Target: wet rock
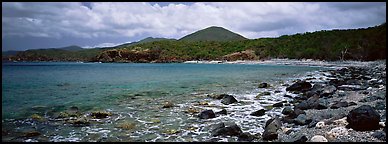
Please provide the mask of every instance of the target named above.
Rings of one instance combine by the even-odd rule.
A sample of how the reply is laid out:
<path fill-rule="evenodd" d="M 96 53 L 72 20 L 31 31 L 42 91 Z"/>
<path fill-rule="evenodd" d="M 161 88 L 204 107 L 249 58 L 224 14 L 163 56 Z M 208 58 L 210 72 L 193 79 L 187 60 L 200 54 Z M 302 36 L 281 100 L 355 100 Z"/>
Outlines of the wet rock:
<path fill-rule="evenodd" d="M 284 107 L 284 109 L 282 110 L 282 114 L 287 115 L 291 114 L 293 111 L 293 109 L 289 106 L 288 106 Z"/>
<path fill-rule="evenodd" d="M 215 112 L 214 114 L 213 110 L 205 110 L 203 111 L 198 115 L 200 119 L 206 119 L 215 118 Z"/>
<path fill-rule="evenodd" d="M 184 112 L 192 114 L 199 113 L 200 111 L 201 110 L 193 107 L 190 107 L 185 111 Z"/>
<path fill-rule="evenodd" d="M 227 110 L 225 109 L 220 110 L 222 111 L 216 112 L 216 114 L 220 114 L 227 115 Z"/>
<path fill-rule="evenodd" d="M 231 125 L 226 127 L 219 127 L 219 128 L 214 130 L 212 134 L 214 136 L 238 136 L 243 133 L 241 129 L 238 125 L 234 124 Z"/>
<path fill-rule="evenodd" d="M 105 118 L 109 117 L 107 116 L 112 116 L 112 113 L 104 111 L 96 111 L 91 113 L 92 118 L 100 119 Z"/>
<path fill-rule="evenodd" d="M 310 140 L 310 142 L 328 142 L 328 140 L 323 136 L 320 135 L 317 135 L 313 136 Z"/>
<path fill-rule="evenodd" d="M 357 105 L 357 103 L 353 102 L 349 102 L 348 105 L 349 106 Z"/>
<path fill-rule="evenodd" d="M 250 142 L 254 140 L 255 139 L 257 138 L 255 136 L 250 134 L 251 133 L 246 132 L 241 134 L 238 136 L 238 141 L 246 141 Z"/>
<path fill-rule="evenodd" d="M 221 103 L 225 104 L 226 105 L 232 104 L 233 103 L 238 102 L 235 98 L 235 97 L 231 95 L 227 95 L 223 97 L 221 101 Z"/>
<path fill-rule="evenodd" d="M 329 108 L 333 109 L 337 109 L 341 107 L 348 107 L 348 102 L 344 101 L 340 101 L 340 102 L 337 101 Z"/>
<path fill-rule="evenodd" d="M 327 97 L 335 93 L 337 89 L 335 86 L 329 85 L 331 86 L 327 86 L 323 88 L 323 90 L 320 95 L 322 97 Z"/>
<path fill-rule="evenodd" d="M 284 95 L 284 97 L 290 98 L 294 98 L 290 95 Z"/>
<path fill-rule="evenodd" d="M 273 118 L 267 121 L 266 124 L 265 129 L 263 133 L 263 137 L 262 135 L 263 140 L 273 140 L 278 138 L 278 135 L 277 130 L 281 128 L 282 124 L 278 118 L 279 117 L 274 117 L 276 118 Z"/>
<path fill-rule="evenodd" d="M 30 131 L 25 133 L 24 132 L 24 137 L 33 137 L 41 135 L 41 133 L 37 131 Z"/>
<path fill-rule="evenodd" d="M 329 105 L 329 101 L 325 98 L 320 98 L 318 101 L 318 105 L 317 103 L 316 107 L 312 107 L 319 110 L 323 109 L 327 109 Z"/>
<path fill-rule="evenodd" d="M 135 123 L 129 122 L 130 121 L 125 121 L 123 122 L 122 122 L 115 126 L 115 127 L 127 130 L 131 130 L 135 128 L 136 127 Z"/>
<path fill-rule="evenodd" d="M 88 119 L 84 117 L 83 118 L 79 118 L 75 120 L 67 120 L 66 123 L 69 123 L 73 125 L 74 126 L 80 127 L 85 126 L 91 125 L 90 124 L 90 123 Z"/>
<path fill-rule="evenodd" d="M 294 119 L 294 123 L 298 125 L 308 125 L 312 120 L 313 119 L 308 119 L 306 115 L 305 114 L 301 114 L 297 116 L 298 117 Z"/>
<path fill-rule="evenodd" d="M 249 115 L 253 116 L 257 116 L 257 117 L 265 115 L 265 111 L 267 111 L 265 109 L 262 109 L 258 110 L 254 112 L 253 112 Z"/>
<path fill-rule="evenodd" d="M 283 102 L 280 102 L 273 104 L 273 107 L 282 107 L 283 106 Z"/>
<path fill-rule="evenodd" d="M 380 116 L 378 112 L 369 105 L 363 105 L 350 111 L 348 115 L 347 116 L 347 120 L 349 124 L 348 127 L 355 129 L 353 130 L 362 131 L 366 131 L 379 129 Z"/>
<path fill-rule="evenodd" d="M 218 129 L 225 127 L 225 124 L 223 122 L 219 122 L 221 123 L 211 125 L 210 128 L 211 131 L 213 132 L 217 130 Z"/>
<path fill-rule="evenodd" d="M 385 141 L 386 141 L 386 133 L 383 131 L 377 131 L 373 133 L 372 136 L 380 140 Z"/>
<path fill-rule="evenodd" d="M 286 91 L 290 91 L 303 92 L 307 91 L 312 88 L 312 85 L 308 82 L 304 81 L 300 81 L 298 82 L 297 82 L 286 88 Z"/>
<path fill-rule="evenodd" d="M 167 101 L 164 103 L 162 108 L 170 108 L 174 106 L 174 104 L 172 102 L 168 101 Z"/>
<path fill-rule="evenodd" d="M 316 95 L 312 97 L 311 97 L 308 99 L 304 101 L 303 101 L 295 106 L 295 108 L 302 109 L 300 110 L 305 110 L 317 107 L 318 103 L 319 97 L 320 96 Z"/>
<path fill-rule="evenodd" d="M 269 84 L 265 83 L 260 83 L 258 86 L 258 88 L 265 88 L 269 87 Z"/>
<path fill-rule="evenodd" d="M 44 120 L 46 119 L 41 116 L 37 114 L 34 114 L 30 116 L 31 118 L 31 119 L 42 122 L 42 121 L 46 121 Z"/>

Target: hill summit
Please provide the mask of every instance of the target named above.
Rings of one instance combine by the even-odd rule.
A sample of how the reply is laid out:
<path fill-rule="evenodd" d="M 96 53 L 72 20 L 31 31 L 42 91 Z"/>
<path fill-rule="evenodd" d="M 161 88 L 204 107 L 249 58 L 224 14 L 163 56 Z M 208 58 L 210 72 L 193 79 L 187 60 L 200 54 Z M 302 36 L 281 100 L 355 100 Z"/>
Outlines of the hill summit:
<path fill-rule="evenodd" d="M 224 28 L 215 26 L 211 26 L 211 27 L 206 28 L 195 32 L 191 34 L 185 36 L 180 39 L 180 41 L 232 41 L 237 40 L 235 41 L 241 40 L 243 40 L 248 39 L 236 33 L 230 31 Z"/>

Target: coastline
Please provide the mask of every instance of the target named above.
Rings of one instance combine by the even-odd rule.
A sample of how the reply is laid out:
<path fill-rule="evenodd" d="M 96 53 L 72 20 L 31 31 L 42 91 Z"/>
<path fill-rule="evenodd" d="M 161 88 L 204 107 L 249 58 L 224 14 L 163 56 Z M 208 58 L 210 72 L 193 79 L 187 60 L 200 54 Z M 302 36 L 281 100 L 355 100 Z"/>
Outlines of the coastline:
<path fill-rule="evenodd" d="M 356 61 L 352 60 L 342 61 L 328 61 L 320 60 L 304 59 L 300 60 L 296 59 L 271 59 L 267 60 L 247 60 L 227 61 L 213 61 L 215 60 L 207 61 L 186 61 L 182 63 L 195 64 L 260 64 L 281 65 L 285 65 L 306 66 L 313 66 L 330 67 L 341 68 L 351 66 L 359 66 L 363 67 L 371 64 L 377 62 L 384 61 L 386 60 L 366 61 Z"/>

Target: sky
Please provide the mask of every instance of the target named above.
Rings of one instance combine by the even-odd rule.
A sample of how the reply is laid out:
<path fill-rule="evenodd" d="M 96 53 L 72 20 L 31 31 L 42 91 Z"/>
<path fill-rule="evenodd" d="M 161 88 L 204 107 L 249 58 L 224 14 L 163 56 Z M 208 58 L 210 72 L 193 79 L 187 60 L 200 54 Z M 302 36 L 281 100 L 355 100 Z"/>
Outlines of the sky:
<path fill-rule="evenodd" d="M 48 2 L 2 2 L 2 51 L 13 50 L 20 50 L 63 47 L 71 45 L 76 45 L 87 48 L 106 46 L 111 46 L 138 41 L 147 37 L 161 37 L 178 39 L 186 35 L 211 26 L 220 26 L 239 34 L 247 38 L 252 39 L 285 35 L 323 30 L 364 28 L 379 25 L 386 22 L 386 2 L 330 2 L 326 3 L 316 2 L 277 2 L 273 3 L 269 2 L 151 2 L 126 2 L 122 3 L 116 2 L 111 3 L 107 2 L 56 2 L 52 3 Z"/>

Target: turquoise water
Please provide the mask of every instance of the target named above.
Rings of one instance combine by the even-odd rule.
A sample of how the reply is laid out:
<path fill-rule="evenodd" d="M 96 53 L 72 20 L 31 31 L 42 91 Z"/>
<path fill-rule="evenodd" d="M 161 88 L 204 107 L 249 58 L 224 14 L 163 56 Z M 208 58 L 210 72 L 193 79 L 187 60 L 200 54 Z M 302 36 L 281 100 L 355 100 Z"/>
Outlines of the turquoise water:
<path fill-rule="evenodd" d="M 89 129 L 107 129 L 104 134 L 92 138 L 88 135 L 74 135 L 64 128 L 62 132 L 54 136 L 50 134 L 51 129 L 46 127 L 39 131 L 50 141 L 70 141 L 69 137 L 76 141 L 95 141 L 111 133 L 105 141 L 145 141 L 149 140 L 158 141 L 168 141 L 175 138 L 162 139 L 162 135 L 151 136 L 154 132 L 145 128 L 149 127 L 144 121 L 155 115 L 161 120 L 161 125 L 168 125 L 168 123 L 178 123 L 184 126 L 196 119 L 191 116 L 180 112 L 186 106 L 197 101 L 208 100 L 202 95 L 214 93 L 218 94 L 225 93 L 239 95 L 258 94 L 257 83 L 266 82 L 276 85 L 292 80 L 305 74 L 322 69 L 318 67 L 270 65 L 218 64 L 184 64 L 180 63 L 160 64 L 106 63 L 72 63 L 50 62 L 31 62 L 29 63 L 3 63 L 2 68 L 2 116 L 3 124 L 11 130 L 13 126 L 5 124 L 4 121 L 21 120 L 27 119 L 33 114 L 40 114 L 48 118 L 53 114 L 67 109 L 72 106 L 78 107 L 81 111 L 86 113 L 95 110 L 106 110 L 118 115 L 116 120 L 112 120 L 111 124 L 93 125 Z M 127 119 L 139 123 L 132 135 L 127 135 L 128 139 L 114 135 L 122 131 L 113 128 L 114 122 L 122 119 Z M 180 107 L 165 110 L 160 108 L 167 99 Z M 182 119 L 181 121 L 170 121 L 172 115 Z M 83 132 L 88 131 L 83 128 L 76 128 L 76 131 Z M 143 134 L 148 138 L 142 138 Z M 192 119 L 189 123 L 187 119 Z M 186 141 L 180 139 L 176 141 Z"/>

